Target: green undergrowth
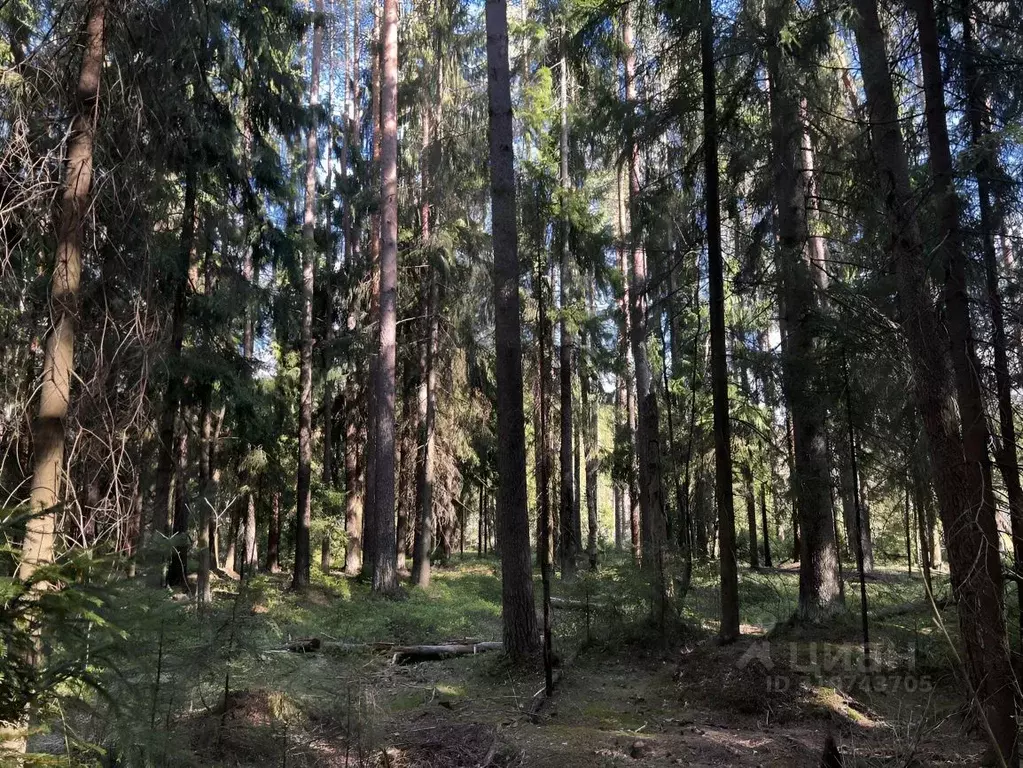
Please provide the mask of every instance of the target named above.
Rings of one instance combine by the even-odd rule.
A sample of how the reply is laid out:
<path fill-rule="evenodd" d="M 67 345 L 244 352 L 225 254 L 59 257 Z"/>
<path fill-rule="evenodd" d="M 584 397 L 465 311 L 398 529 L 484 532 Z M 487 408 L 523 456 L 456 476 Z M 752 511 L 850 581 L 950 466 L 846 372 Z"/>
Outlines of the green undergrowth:
<path fill-rule="evenodd" d="M 496 727 L 513 711 L 526 710 L 542 679 L 542 669 L 513 669 L 499 653 L 396 668 L 375 643 L 414 644 L 501 639 L 501 585 L 496 559 L 468 557 L 435 569 L 427 590 L 405 586 L 396 597 L 375 596 L 365 581 L 314 571 L 310 588 L 294 592 L 286 575 L 260 575 L 243 584 L 227 580 L 215 582 L 213 604 L 204 608 L 135 582 L 117 582 L 111 589 L 103 617 L 118 631 L 104 634 L 94 672 L 101 685 L 82 694 L 51 723 L 47 748 L 70 746 L 78 765 L 95 765 L 99 753 L 74 747 L 75 742 L 113 747 L 122 765 L 219 765 L 208 757 L 233 737 L 240 751 L 273 749 L 317 763 L 313 744 L 336 739 L 365 746 L 379 741 L 385 722 L 443 709 L 457 713 L 471 709 L 473 720 Z M 642 658 L 651 653 L 666 660 L 714 635 L 720 613 L 716 564 L 696 564 L 686 591 L 682 564 L 668 561 L 663 575 L 671 593 L 665 612 L 656 616 L 648 574 L 636 569 L 627 555 L 610 554 L 594 572 L 584 567 L 570 580 L 553 580 L 555 650 L 559 664 L 587 664 L 604 659 Z M 846 609 L 819 626 L 789 623 L 798 601 L 798 574 L 789 569 L 741 570 L 739 584 L 744 632 L 802 653 L 817 645 L 834 654 L 860 643 L 859 582 L 846 583 Z M 935 627 L 921 580 L 883 567 L 868 585 L 872 639 L 897 648 L 905 666 L 920 674 L 947 675 L 954 662 L 944 635 Z M 316 637 L 325 645 L 314 653 L 290 653 L 288 643 Z M 604 723 L 612 717 L 593 701 L 581 716 Z M 954 637 L 954 608 L 946 608 L 941 616 Z M 937 597 L 948 594 L 944 576 L 935 575 Z M 534 587 L 540 608 L 541 585 L 538 575 Z"/>

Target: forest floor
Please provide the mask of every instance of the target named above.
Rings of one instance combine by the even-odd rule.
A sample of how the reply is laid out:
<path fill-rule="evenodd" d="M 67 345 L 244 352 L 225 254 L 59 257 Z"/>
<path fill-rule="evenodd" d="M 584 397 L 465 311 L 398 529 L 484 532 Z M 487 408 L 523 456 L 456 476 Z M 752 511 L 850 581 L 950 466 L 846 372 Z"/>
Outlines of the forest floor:
<path fill-rule="evenodd" d="M 64 742 L 70 731 L 114 747 L 125 764 L 217 766 L 556 766 L 819 766 L 826 734 L 835 735 L 847 766 L 981 765 L 985 746 L 966 722 L 949 643 L 935 620 L 920 577 L 883 569 L 867 585 L 871 617 L 872 667 L 863 668 L 858 581 L 846 582 L 848 611 L 821 626 L 802 628 L 786 621 L 796 606 L 797 578 L 791 567 L 740 573 L 744 638 L 723 648 L 714 642 L 717 602 L 716 569 L 697 568 L 681 611 L 666 630 L 667 639 L 646 621 L 646 590 L 634 568 L 613 561 L 553 591 L 570 605 L 555 611 L 556 650 L 563 671 L 552 699 L 537 709 L 543 669 L 513 670 L 498 652 L 400 665 L 393 663 L 390 645 L 500 640 L 500 584 L 495 561 L 467 557 L 447 568 L 437 568 L 429 591 L 409 590 L 397 599 L 378 598 L 358 581 L 318 574 L 306 593 L 289 592 L 285 576 L 260 577 L 240 591 L 234 581 L 219 581 L 215 608 L 200 617 L 192 605 L 149 590 L 123 596 L 125 642 L 108 695 L 119 704 L 96 727 L 96 714 L 64 715 L 69 726 L 36 743 Z M 318 649 L 294 653 L 287 644 L 315 637 Z M 935 576 L 938 604 L 947 593 L 946 580 Z M 953 634 L 954 611 L 938 612 Z"/>

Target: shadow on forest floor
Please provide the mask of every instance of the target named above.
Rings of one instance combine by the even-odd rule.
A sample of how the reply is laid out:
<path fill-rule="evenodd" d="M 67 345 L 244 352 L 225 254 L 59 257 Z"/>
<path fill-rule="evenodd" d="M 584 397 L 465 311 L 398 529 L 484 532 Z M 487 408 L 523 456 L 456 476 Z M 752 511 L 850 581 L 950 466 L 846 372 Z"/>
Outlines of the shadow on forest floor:
<path fill-rule="evenodd" d="M 662 636 L 648 625 L 648 589 L 634 568 L 611 558 L 597 573 L 580 573 L 573 583 L 553 585 L 564 606 L 555 611 L 556 651 L 567 667 L 552 701 L 536 716 L 529 705 L 542 685 L 542 669 L 512 669 L 498 653 L 397 666 L 371 645 L 500 639 L 500 583 L 494 561 L 471 558 L 437 570 L 430 590 L 409 589 L 398 599 L 376 598 L 362 582 L 318 574 L 312 588 L 299 594 L 287 591 L 285 576 L 261 577 L 238 594 L 237 584 L 223 583 L 214 609 L 199 617 L 194 607 L 150 591 L 147 603 L 136 594 L 124 604 L 134 606 L 120 668 L 122 704 L 99 727 L 85 714 L 76 714 L 79 731 L 112 746 L 124 765 L 207 766 L 419 766 L 423 768 L 478 766 L 818 766 L 826 733 L 838 738 L 847 766 L 979 765 L 984 745 L 966 727 L 947 642 L 931 618 L 920 580 L 892 572 L 867 583 L 872 609 L 873 667 L 864 667 L 856 605 L 859 589 L 847 589 L 850 610 L 819 626 L 803 627 L 787 622 L 796 604 L 797 574 L 785 568 L 740 573 L 744 638 L 724 648 L 714 642 L 718 600 L 715 568 L 697 567 L 682 608 Z M 289 640 L 314 637 L 323 642 L 315 653 L 290 653 L 282 648 Z M 946 611 L 945 622 L 954 627 L 953 611 Z"/>

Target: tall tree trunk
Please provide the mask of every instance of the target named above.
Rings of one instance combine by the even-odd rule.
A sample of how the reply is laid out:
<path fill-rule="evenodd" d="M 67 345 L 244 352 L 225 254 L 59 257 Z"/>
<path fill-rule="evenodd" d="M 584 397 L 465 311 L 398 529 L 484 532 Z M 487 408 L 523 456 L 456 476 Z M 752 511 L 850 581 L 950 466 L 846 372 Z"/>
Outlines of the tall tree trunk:
<path fill-rule="evenodd" d="M 374 591 L 388 593 L 396 590 L 395 499 L 395 415 L 397 294 L 398 285 L 397 254 L 398 221 L 397 216 L 397 172 L 398 150 L 397 121 L 398 37 L 398 0 L 383 0 L 381 83 L 381 161 L 380 338 L 376 393 L 377 435 L 376 452 L 376 483 L 372 583 Z"/>
<path fill-rule="evenodd" d="M 537 321 L 537 369 L 538 401 L 535 445 L 537 473 L 538 541 L 542 588 L 543 632 L 543 655 L 546 693 L 548 698 L 554 689 L 553 670 L 551 588 L 553 557 L 553 532 L 550 501 L 550 469 L 546 450 L 549 425 L 549 412 L 547 408 L 550 382 L 547 375 L 548 326 L 544 288 L 545 261 L 542 252 L 538 254 L 535 287 L 538 314 Z"/>
<path fill-rule="evenodd" d="M 560 502 L 561 560 L 562 578 L 569 579 L 574 577 L 580 543 L 575 534 L 576 487 L 573 466 L 574 457 L 573 392 L 574 333 L 569 316 L 573 299 L 575 277 L 569 250 L 570 226 L 567 210 L 570 191 L 569 164 L 568 101 L 568 67 L 566 55 L 567 35 L 563 28 L 561 41 L 559 113 L 560 118 L 559 167 L 560 207 L 559 248 L 560 315 L 559 324 L 560 343 L 559 347 L 560 403 Z"/>
<path fill-rule="evenodd" d="M 773 39 L 767 53 L 770 82 L 771 137 L 775 171 L 774 187 L 778 214 L 778 262 L 786 343 L 782 356 L 784 391 L 790 405 L 793 429 L 795 477 L 793 485 L 801 535 L 798 615 L 802 620 L 819 621 L 833 612 L 839 604 L 838 556 L 830 494 L 831 480 L 827 446 L 825 401 L 820 394 L 822 387 L 815 328 L 820 325 L 821 300 L 815 275 L 822 274 L 815 264 L 823 257 L 813 249 L 820 239 L 810 237 L 807 202 L 812 190 L 812 169 L 808 168 L 802 149 L 806 122 L 794 89 L 795 63 L 784 57 L 780 42 Z M 769 24 L 775 36 L 779 36 L 792 8 L 786 3 L 769 14 Z"/>
<path fill-rule="evenodd" d="M 765 567 L 769 568 L 773 567 L 770 545 L 770 536 L 768 522 L 768 515 L 766 495 L 767 482 L 761 482 L 760 487 L 760 503 L 762 522 L 762 531 L 764 546 L 764 561 Z"/>
<path fill-rule="evenodd" d="M 526 490 L 521 338 L 520 334 L 519 267 L 516 215 L 516 201 L 508 45 L 507 0 L 486 0 L 486 11 L 489 117 L 490 171 L 494 260 L 495 343 L 498 431 L 502 438 L 498 443 L 498 520 L 501 530 L 503 633 L 505 651 L 514 659 L 523 660 L 535 651 L 537 644 L 537 625 L 533 594 Z"/>
<path fill-rule="evenodd" d="M 895 266 L 900 305 L 912 361 L 917 405 L 925 426 L 931 458 L 932 471 L 948 547 L 954 595 L 957 599 L 961 634 L 966 652 L 967 674 L 998 749 L 1007 763 L 1013 764 L 1017 758 L 1015 703 L 1002 607 L 1000 563 L 995 522 L 989 503 L 991 483 L 984 483 L 985 460 L 977 454 L 987 447 L 975 445 L 975 433 L 964 441 L 955 397 L 956 383 L 949 358 L 950 341 L 930 299 L 925 250 L 915 212 L 917 203 L 911 185 L 884 37 L 875 0 L 855 0 L 859 16 L 855 29 L 867 98 L 873 150 L 892 237 L 890 248 Z M 949 334 L 955 334 L 959 357 L 970 336 L 960 327 L 963 319 L 949 315 Z M 973 434 L 978 425 L 966 425 Z M 941 174 L 940 164 L 935 170 L 936 178 Z M 962 413 L 964 421 L 972 414 Z M 957 302 L 949 306 L 950 314 Z"/>
<path fill-rule="evenodd" d="M 629 286 L 628 261 L 626 254 L 626 245 L 629 216 L 627 201 L 628 182 L 623 183 L 621 172 L 618 178 L 618 228 L 620 244 L 617 250 L 618 270 L 621 275 L 623 288 L 619 304 L 621 319 L 619 330 L 619 353 L 625 369 L 622 375 L 624 381 L 623 404 L 625 416 L 623 428 L 627 462 L 627 477 L 623 492 L 624 511 L 628 516 L 628 523 L 633 561 L 638 564 L 641 558 L 639 494 L 636 483 L 636 414 L 634 369 L 631 345 L 630 293 Z"/>
<path fill-rule="evenodd" d="M 679 450 L 675 426 L 673 401 L 668 372 L 668 354 L 669 348 L 665 338 L 665 324 L 670 332 L 671 376 L 677 378 L 682 376 L 682 348 L 678 324 L 676 320 L 675 301 L 677 282 L 676 276 L 677 268 L 672 267 L 664 297 L 665 313 L 664 323 L 658 323 L 661 338 L 662 362 L 662 373 L 666 416 L 668 431 L 668 444 L 671 461 L 671 473 L 674 489 L 678 530 L 676 538 L 684 560 L 691 560 L 687 494 L 688 490 L 684 486 L 679 465 Z"/>
<path fill-rule="evenodd" d="M 370 346 L 371 350 L 367 391 L 367 427 L 362 547 L 362 572 L 372 580 L 375 561 L 377 494 L 378 420 L 377 391 L 379 360 L 380 293 L 381 211 L 379 207 L 371 216 L 370 249 L 370 301 L 369 314 L 371 327 L 376 327 L 375 336 L 371 333 Z M 382 136 L 381 97 L 383 42 L 380 14 L 374 13 L 374 46 L 371 69 L 371 114 L 373 129 L 372 154 L 372 167 L 379 167 L 381 158 Z"/>
<path fill-rule="evenodd" d="M 418 520 L 416 532 L 412 578 L 413 583 L 424 588 L 430 584 L 430 556 L 433 546 L 432 527 L 435 474 L 436 359 L 439 342 L 439 285 L 430 255 L 424 272 L 423 295 L 424 337 L 421 352 L 418 403 L 422 429 L 418 436 L 419 450 L 417 465 L 416 504 Z M 421 210 L 422 242 L 429 255 L 430 228 L 431 222 L 430 195 L 432 191 L 429 156 L 431 151 L 430 136 L 430 109 L 427 105 L 423 111 L 423 161 L 422 165 L 423 195 Z"/>
<path fill-rule="evenodd" d="M 310 540 L 311 504 L 313 379 L 312 363 L 313 343 L 313 309 L 316 250 L 314 234 L 316 207 L 316 171 L 318 152 L 318 121 L 319 85 L 324 23 L 322 0 L 314 0 L 313 30 L 310 71 L 309 119 L 306 140 L 302 258 L 302 317 L 301 321 L 298 462 L 296 497 L 296 521 L 295 564 L 292 583 L 294 588 L 301 589 L 309 584 L 311 563 Z"/>
<path fill-rule="evenodd" d="M 65 447 L 65 421 L 69 410 L 71 383 L 74 372 L 74 348 L 80 288 L 85 219 L 89 208 L 93 165 L 93 153 L 104 53 L 104 35 L 107 5 L 106 0 L 93 0 L 82 35 L 83 50 L 75 98 L 75 109 L 65 162 L 66 174 L 57 221 L 58 237 L 50 289 L 51 329 L 45 345 L 38 415 L 33 432 L 34 454 L 30 504 L 33 513 L 26 526 L 18 574 L 21 579 L 28 579 L 40 567 L 53 562 L 55 553 L 56 507 L 60 501 Z"/>
<path fill-rule="evenodd" d="M 701 29 L 701 64 L 703 85 L 705 185 L 707 217 L 709 296 L 711 335 L 711 367 L 715 445 L 716 484 L 720 545 L 721 610 L 720 638 L 724 643 L 736 640 L 740 634 L 738 588 L 730 434 L 724 306 L 724 268 L 721 247 L 720 200 L 719 195 L 716 98 L 713 16 L 710 0 L 702 0 Z"/>
<path fill-rule="evenodd" d="M 360 469 L 360 456 L 366 452 L 359 449 L 360 444 L 367 446 L 368 440 L 360 440 L 361 406 L 358 381 L 362 378 L 357 376 L 347 383 L 344 393 L 344 433 L 345 531 L 346 537 L 345 574 L 352 577 L 357 576 L 362 570 L 364 479 Z M 357 2 L 353 7 L 350 70 L 348 82 L 349 98 L 349 111 L 342 165 L 347 179 L 350 151 L 358 153 L 361 146 L 361 121 L 358 117 L 358 90 L 362 33 L 360 27 L 360 13 Z M 344 200 L 342 215 L 342 227 L 345 244 L 345 265 L 350 270 L 357 269 L 359 229 L 354 221 L 352 200 Z M 349 302 L 347 326 L 350 331 L 357 327 L 355 296 Z M 377 73 L 374 82 L 374 94 L 370 103 L 378 102 L 379 82 Z"/>
<path fill-rule="evenodd" d="M 644 567 L 650 568 L 654 594 L 653 609 L 658 616 L 663 616 L 666 586 L 663 577 L 663 548 L 666 538 L 661 479 L 658 410 L 647 346 L 648 324 L 647 311 L 648 291 L 647 257 L 642 241 L 639 211 L 640 194 L 638 146 L 633 135 L 628 135 L 626 152 L 629 178 L 629 220 L 630 284 L 629 305 L 631 344 L 635 368 L 637 417 L 636 450 L 638 465 L 642 560 Z M 625 57 L 625 98 L 632 110 L 638 111 L 635 69 L 635 49 L 631 5 L 623 9 L 623 41 Z"/>
<path fill-rule="evenodd" d="M 995 237 L 1001 226 L 1000 213 L 993 200 L 992 181 L 997 174 L 998 164 L 996 152 L 989 148 L 989 117 L 986 99 L 986 85 L 977 64 L 977 44 L 970 0 L 961 0 L 960 7 L 963 40 L 962 71 L 967 93 L 967 115 L 970 128 L 970 142 L 977 159 L 973 174 L 977 184 L 986 290 L 992 325 L 992 342 L 999 421 L 1000 437 L 995 459 L 1005 486 L 1009 509 L 1018 604 L 1023 606 L 1023 496 L 1016 442 L 1016 434 L 1002 297 L 1000 292 Z M 1023 643 L 1023 609 L 1019 612 L 1020 642 Z"/>
<path fill-rule="evenodd" d="M 243 531 L 243 571 L 248 576 L 255 574 L 258 568 L 256 501 L 253 489 L 253 479 L 250 472 L 245 471 L 244 481 L 247 487 L 243 501 L 245 512 Z M 243 355 L 250 366 L 255 366 L 254 349 L 254 323 L 252 302 L 247 299 L 244 310 L 243 333 Z M 244 247 L 242 270 L 243 278 L 246 282 L 246 289 L 252 291 L 255 279 L 255 273 L 253 261 L 253 246 L 247 241 L 250 236 L 246 225 L 246 243 Z"/>
<path fill-rule="evenodd" d="M 197 183 L 196 169 L 192 163 L 187 164 L 184 183 L 184 202 L 178 260 L 174 277 L 175 289 L 172 310 L 170 348 L 168 352 L 168 381 L 158 434 L 159 455 L 157 463 L 151 535 L 155 541 L 158 536 L 167 534 L 170 522 L 173 478 L 177 461 L 176 454 L 175 427 L 184 384 L 180 373 L 176 370 L 183 346 L 186 322 L 188 274 L 195 247 L 197 208 Z M 154 564 L 154 569 L 149 575 L 150 583 L 156 587 L 164 582 L 165 567 Z"/>

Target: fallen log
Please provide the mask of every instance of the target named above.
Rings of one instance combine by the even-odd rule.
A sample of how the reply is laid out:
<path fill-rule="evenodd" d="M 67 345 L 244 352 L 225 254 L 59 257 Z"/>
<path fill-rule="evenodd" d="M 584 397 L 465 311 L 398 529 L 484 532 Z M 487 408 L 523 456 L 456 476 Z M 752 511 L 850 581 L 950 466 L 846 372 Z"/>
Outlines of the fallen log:
<path fill-rule="evenodd" d="M 483 642 L 470 644 L 424 645 L 393 647 L 392 664 L 405 664 L 423 661 L 443 660 L 449 658 L 467 655 L 474 655 L 490 651 L 498 651 L 503 649 L 503 642 Z"/>
<path fill-rule="evenodd" d="M 319 651 L 339 653 L 380 652 L 392 653 L 391 660 L 393 664 L 406 664 L 421 661 L 432 661 L 467 655 L 474 655 L 491 651 L 499 651 L 503 649 L 503 642 L 468 642 L 433 645 L 416 645 L 402 646 L 386 642 L 360 643 L 348 643 L 333 641 L 323 641 L 319 638 L 314 637 L 293 640 L 280 647 L 266 651 L 264 653 L 314 653 Z"/>
<path fill-rule="evenodd" d="M 298 639 L 287 643 L 284 649 L 290 652 L 299 653 L 308 653 L 318 651 L 321 647 L 321 640 L 317 637 Z"/>
<path fill-rule="evenodd" d="M 599 610 L 603 608 L 603 604 L 598 601 L 588 601 L 556 596 L 551 596 L 550 600 L 552 607 L 567 610 Z"/>

